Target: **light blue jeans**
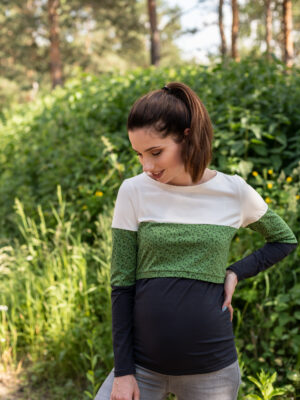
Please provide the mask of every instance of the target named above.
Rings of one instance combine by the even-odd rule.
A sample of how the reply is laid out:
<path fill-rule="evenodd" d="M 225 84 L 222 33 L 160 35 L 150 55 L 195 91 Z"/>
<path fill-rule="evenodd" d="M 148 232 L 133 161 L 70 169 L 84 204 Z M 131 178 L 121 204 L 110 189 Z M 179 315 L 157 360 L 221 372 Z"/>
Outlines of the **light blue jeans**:
<path fill-rule="evenodd" d="M 214 372 L 200 374 L 184 375 L 177 376 L 161 374 L 145 368 L 136 364 L 136 372 L 135 377 L 137 381 L 140 392 L 140 400 L 162 400 L 166 399 L 168 394 L 172 393 L 176 395 L 178 400 L 236 400 L 241 382 L 241 373 L 237 359 L 235 362 L 226 367 Z M 110 400 L 114 377 L 114 367 L 101 386 L 94 400 Z"/>

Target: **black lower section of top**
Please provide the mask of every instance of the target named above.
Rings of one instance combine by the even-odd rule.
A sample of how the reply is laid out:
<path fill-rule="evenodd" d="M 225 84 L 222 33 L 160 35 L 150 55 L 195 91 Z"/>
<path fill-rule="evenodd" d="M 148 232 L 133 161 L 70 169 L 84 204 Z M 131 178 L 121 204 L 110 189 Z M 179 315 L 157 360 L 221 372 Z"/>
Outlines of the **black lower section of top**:
<path fill-rule="evenodd" d="M 118 376 L 135 373 L 134 363 L 154 371 L 169 375 L 178 375 L 202 373 L 216 371 L 234 362 L 237 358 L 229 309 L 223 312 L 221 308 L 224 301 L 224 285 L 184 278 L 151 278 L 137 280 L 135 285 L 125 289 L 120 287 L 112 289 L 114 351 L 115 355 L 115 376 Z M 132 320 L 132 329 L 129 325 Z"/>
<path fill-rule="evenodd" d="M 232 324 L 229 309 L 223 312 L 221 308 L 224 301 L 224 284 L 219 284 L 198 280 L 182 278 L 150 278 L 137 280 L 135 285 L 129 286 L 112 286 L 111 298 L 112 302 L 112 324 L 113 344 L 115 360 L 114 373 L 116 377 L 135 373 L 136 364 L 160 373 L 170 375 L 182 375 L 213 372 L 226 367 L 235 361 L 237 357 Z M 237 273 L 239 279 L 253 276 L 279 261 L 295 248 L 298 244 L 274 243 L 267 243 L 264 247 L 227 268 Z"/>

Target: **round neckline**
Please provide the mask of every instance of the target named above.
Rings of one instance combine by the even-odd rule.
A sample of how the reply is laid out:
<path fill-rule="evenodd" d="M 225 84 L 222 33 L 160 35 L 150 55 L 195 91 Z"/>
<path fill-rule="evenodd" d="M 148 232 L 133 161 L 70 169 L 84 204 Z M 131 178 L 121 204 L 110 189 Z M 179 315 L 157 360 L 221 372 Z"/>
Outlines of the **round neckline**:
<path fill-rule="evenodd" d="M 145 172 L 142 173 L 148 181 L 159 187 L 164 188 L 168 190 L 183 191 L 193 191 L 198 189 L 198 188 L 206 186 L 211 184 L 211 182 L 214 183 L 220 174 L 220 172 L 216 170 L 212 170 L 212 171 L 216 171 L 216 175 L 212 177 L 212 178 L 205 182 L 199 183 L 195 185 L 174 185 L 158 181 L 152 178 Z"/>

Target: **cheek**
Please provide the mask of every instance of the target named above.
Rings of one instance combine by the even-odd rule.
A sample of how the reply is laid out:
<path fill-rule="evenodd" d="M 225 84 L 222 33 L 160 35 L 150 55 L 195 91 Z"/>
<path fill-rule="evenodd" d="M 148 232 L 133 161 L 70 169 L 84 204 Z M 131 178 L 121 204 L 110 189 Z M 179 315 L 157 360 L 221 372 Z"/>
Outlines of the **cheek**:
<path fill-rule="evenodd" d="M 182 162 L 182 149 L 180 148 L 178 148 L 176 152 L 176 164 L 182 164 L 183 160 Z"/>

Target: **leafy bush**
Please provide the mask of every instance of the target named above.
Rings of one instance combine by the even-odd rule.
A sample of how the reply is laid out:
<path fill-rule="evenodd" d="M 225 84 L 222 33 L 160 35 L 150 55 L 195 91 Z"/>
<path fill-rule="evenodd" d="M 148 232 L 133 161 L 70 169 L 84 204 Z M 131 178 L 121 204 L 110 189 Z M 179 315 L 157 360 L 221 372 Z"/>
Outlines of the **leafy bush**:
<path fill-rule="evenodd" d="M 192 66 L 158 69 L 152 68 L 135 70 L 122 75 L 107 74 L 97 77 L 84 74 L 66 84 L 64 89 L 58 88 L 51 94 L 40 98 L 34 104 L 14 108 L 3 116 L 0 138 L 0 237 L 18 235 L 14 221 L 13 206 L 15 196 L 21 200 L 28 215 L 38 218 L 35 205 L 42 204 L 46 217 L 50 217 L 50 203 L 56 203 L 56 185 L 61 185 L 70 211 L 79 215 L 78 224 L 84 240 L 91 242 L 92 238 L 91 226 L 105 205 L 109 205 L 114 201 L 117 189 L 123 179 L 141 172 L 141 168 L 128 140 L 126 129 L 126 121 L 129 110 L 136 99 L 147 92 L 161 87 L 167 82 L 176 80 L 184 82 L 193 88 L 204 102 L 211 116 L 215 131 L 213 167 L 227 173 L 239 173 L 246 178 L 253 169 L 273 168 L 276 173 L 283 169 L 289 175 L 297 165 L 300 152 L 300 119 L 298 111 L 300 107 L 300 77 L 297 71 L 288 75 L 283 74 L 281 63 L 245 60 L 240 63 L 230 63 L 226 66 L 219 64 L 210 67 Z"/>

